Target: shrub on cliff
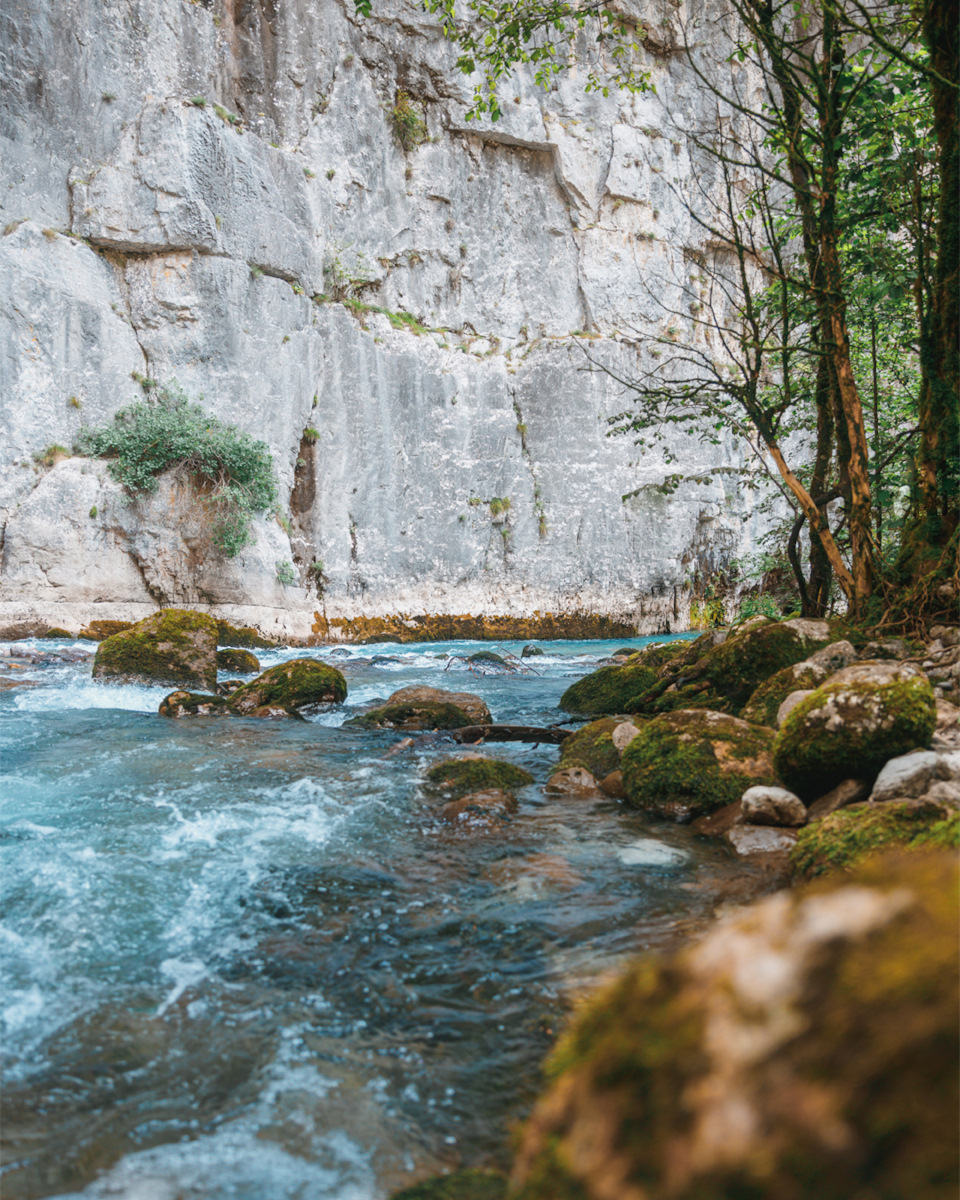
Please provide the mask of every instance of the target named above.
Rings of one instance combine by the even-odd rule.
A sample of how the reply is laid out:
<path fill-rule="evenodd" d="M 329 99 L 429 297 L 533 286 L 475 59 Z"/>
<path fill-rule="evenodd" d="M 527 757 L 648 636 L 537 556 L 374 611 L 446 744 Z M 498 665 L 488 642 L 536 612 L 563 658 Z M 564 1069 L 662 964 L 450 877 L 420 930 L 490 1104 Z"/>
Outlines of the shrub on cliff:
<path fill-rule="evenodd" d="M 270 507 L 278 497 L 272 458 L 266 445 L 206 412 L 198 403 L 191 402 L 174 380 L 145 401 L 139 402 L 117 412 L 112 423 L 100 429 L 81 431 L 76 446 L 78 453 L 110 459 L 109 473 L 134 495 L 155 493 L 159 474 L 173 468 L 189 474 L 205 490 L 205 502 L 211 509 L 213 544 L 227 556 L 234 556 L 251 540 L 249 526 L 251 516 Z"/>

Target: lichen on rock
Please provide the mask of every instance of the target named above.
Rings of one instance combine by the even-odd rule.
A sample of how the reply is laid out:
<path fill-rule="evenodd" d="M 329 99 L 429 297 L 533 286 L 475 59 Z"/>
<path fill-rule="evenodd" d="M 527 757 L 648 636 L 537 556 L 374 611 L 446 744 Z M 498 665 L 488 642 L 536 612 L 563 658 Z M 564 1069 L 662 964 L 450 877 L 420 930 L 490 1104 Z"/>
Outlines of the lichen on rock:
<path fill-rule="evenodd" d="M 93 678 L 114 679 L 145 683 L 169 683 L 189 688 L 198 687 L 212 691 L 216 686 L 216 660 L 217 626 L 211 617 L 191 610 L 165 609 L 124 630 L 107 637 L 98 647 L 93 664 Z"/>
<path fill-rule="evenodd" d="M 629 803 L 655 816 L 686 822 L 740 800 L 745 789 L 752 785 L 775 783 L 771 754 L 774 732 L 725 714 L 698 709 L 666 714 L 641 722 L 640 730 L 623 752 L 621 765 L 624 789 Z"/>
<path fill-rule="evenodd" d="M 243 716 L 274 715 L 278 711 L 293 714 L 316 705 L 342 703 L 347 694 L 347 686 L 343 675 L 333 667 L 314 659 L 295 659 L 270 668 L 255 679 L 232 693 L 228 701 L 231 712 Z"/>

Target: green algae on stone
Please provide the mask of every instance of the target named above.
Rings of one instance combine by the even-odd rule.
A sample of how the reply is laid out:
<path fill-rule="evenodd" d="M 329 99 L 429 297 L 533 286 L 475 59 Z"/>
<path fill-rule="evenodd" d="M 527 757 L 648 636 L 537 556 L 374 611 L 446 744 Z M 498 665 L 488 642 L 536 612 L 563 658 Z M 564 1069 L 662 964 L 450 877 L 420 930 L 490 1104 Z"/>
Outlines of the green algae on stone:
<path fill-rule="evenodd" d="M 960 844 L 960 812 L 949 813 L 939 804 L 922 801 L 866 803 L 845 807 L 801 829 L 790 859 L 794 876 L 811 878 L 834 871 L 851 869 L 869 855 L 885 850 L 898 849 L 957 849 Z"/>
<path fill-rule="evenodd" d="M 886 761 L 928 744 L 936 725 L 936 706 L 931 685 L 925 677 L 889 679 L 885 682 L 845 681 L 825 683 L 790 712 L 778 734 L 774 750 L 774 766 L 784 785 L 809 803 L 848 778 L 874 779 Z"/>
<path fill-rule="evenodd" d="M 254 627 L 236 627 L 224 621 L 218 621 L 218 647 L 234 647 L 252 650 L 277 648 L 281 643 L 265 638 Z"/>
<path fill-rule="evenodd" d="M 427 772 L 426 778 L 429 788 L 443 793 L 445 798 L 455 800 L 475 792 L 498 790 L 509 793 L 516 789 L 534 783 L 534 778 L 530 773 L 510 762 L 477 756 L 454 758 L 442 761 Z"/>
<path fill-rule="evenodd" d="M 956 1064 L 958 1056 L 957 867 L 955 856 L 939 854 L 875 859 L 853 874 L 770 896 L 710 930 L 702 941 L 659 963 L 644 959 L 581 1010 L 548 1063 L 549 1084 L 521 1134 L 511 1179 L 510 1200 L 900 1200 L 944 1200 L 955 1195 L 958 1164 Z M 776 963 L 777 987 L 762 987 L 750 963 Z"/>
<path fill-rule="evenodd" d="M 802 690 L 814 690 L 825 681 L 829 673 L 826 669 L 802 661 L 777 672 L 757 687 L 739 714 L 743 719 L 755 724 L 777 727 L 777 714 L 781 704 L 791 693 Z"/>
<path fill-rule="evenodd" d="M 216 657 L 218 671 L 233 674 L 255 674 L 260 672 L 260 662 L 250 651 L 237 648 L 218 649 Z"/>
<path fill-rule="evenodd" d="M 585 768 L 599 781 L 620 767 L 620 754 L 612 740 L 613 731 L 628 718 L 615 716 L 601 718 L 585 725 L 565 739 L 562 744 L 561 756 L 556 768 L 558 771 L 577 766 Z"/>
<path fill-rule="evenodd" d="M 422 701 L 386 704 L 350 719 L 343 724 L 363 728 L 381 728 L 414 731 L 459 729 L 474 724 L 474 719 L 462 709 L 453 704 Z"/>
<path fill-rule="evenodd" d="M 347 696 L 347 686 L 343 675 L 333 667 L 314 659 L 295 659 L 270 668 L 255 679 L 232 693 L 228 701 L 231 711 L 239 715 L 256 715 L 258 711 L 281 710 L 291 714 L 303 708 L 319 704 L 341 703 Z"/>
<path fill-rule="evenodd" d="M 221 696 L 178 690 L 169 694 L 161 701 L 158 711 L 161 716 L 176 719 L 199 716 L 228 716 L 230 712 L 227 699 Z"/>
<path fill-rule="evenodd" d="M 146 683 L 167 683 L 189 688 L 199 687 L 212 691 L 216 686 L 216 623 L 210 616 L 190 610 L 164 609 L 127 629 L 106 638 L 98 647 L 94 660 L 93 678 Z"/>
<path fill-rule="evenodd" d="M 641 722 L 638 733 L 625 748 L 621 762 L 624 789 L 629 803 L 652 815 L 684 822 L 713 812 L 738 800 L 749 786 L 775 783 L 771 755 L 775 734 L 768 728 L 752 725 L 730 715 L 699 709 L 666 714 Z"/>
<path fill-rule="evenodd" d="M 436 1176 L 391 1194 L 390 1200 L 506 1200 L 508 1182 L 506 1177 L 499 1172 L 477 1169 L 467 1169 L 446 1175 Z"/>

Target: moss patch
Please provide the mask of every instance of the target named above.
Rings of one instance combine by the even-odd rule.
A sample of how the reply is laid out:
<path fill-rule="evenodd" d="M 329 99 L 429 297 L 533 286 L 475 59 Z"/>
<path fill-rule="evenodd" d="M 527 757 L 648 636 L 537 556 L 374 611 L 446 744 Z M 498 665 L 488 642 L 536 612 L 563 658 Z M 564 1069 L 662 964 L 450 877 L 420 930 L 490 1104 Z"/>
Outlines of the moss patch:
<path fill-rule="evenodd" d="M 170 718 L 180 718 L 200 716 L 222 716 L 229 715 L 228 702 L 224 697 L 180 690 L 173 692 L 164 698 L 159 707 L 159 715 Z"/>
<path fill-rule="evenodd" d="M 343 675 L 333 667 L 314 659 L 297 659 L 270 668 L 256 679 L 235 691 L 229 698 L 230 710 L 239 715 L 251 714 L 260 709 L 281 709 L 288 712 L 295 712 L 302 708 L 318 704 L 341 703 L 347 696 L 347 686 Z"/>
<path fill-rule="evenodd" d="M 501 759 L 477 758 L 453 758 L 437 764 L 427 772 L 426 779 L 431 789 L 442 792 L 446 799 L 457 799 L 475 792 L 498 790 L 510 793 L 515 789 L 534 783 L 534 777 L 522 768 Z"/>
<path fill-rule="evenodd" d="M 73 634 L 60 627 L 49 627 L 40 637 L 46 639 L 73 639 Z"/>
<path fill-rule="evenodd" d="M 775 782 L 770 754 L 775 735 L 772 730 L 719 713 L 697 710 L 665 714 L 643 722 L 621 757 L 623 784 L 629 803 L 653 815 L 684 822 L 715 811 L 739 799 L 748 786 Z"/>
<path fill-rule="evenodd" d="M 279 647 L 281 643 L 265 638 L 254 627 L 235 627 L 223 621 L 217 621 L 218 635 L 218 647 L 236 647 L 246 649 L 267 649 Z"/>
<path fill-rule="evenodd" d="M 823 683 L 828 673 L 825 669 L 801 662 L 782 669 L 758 686 L 739 715 L 746 721 L 776 728 L 777 711 L 787 696 L 796 691 L 816 689 Z"/>
<path fill-rule="evenodd" d="M 102 641 L 111 636 L 129 629 L 133 628 L 134 622 L 115 620 L 93 620 L 80 630 L 77 638 L 85 640 Z"/>
<path fill-rule="evenodd" d="M 557 770 L 578 766 L 586 769 L 599 781 L 620 767 L 620 755 L 612 741 L 612 732 L 626 718 L 618 717 L 605 717 L 587 724 L 564 740 Z"/>
<path fill-rule="evenodd" d="M 255 674 L 260 672 L 260 664 L 256 656 L 247 650 L 236 648 L 217 650 L 216 660 L 218 671 L 231 674 Z"/>
<path fill-rule="evenodd" d="M 886 761 L 928 744 L 936 724 L 936 708 L 931 685 L 924 677 L 881 682 L 826 683 L 803 701 L 788 715 L 778 734 L 774 752 L 775 769 L 785 785 L 809 802 L 822 795 L 847 778 L 859 778 L 872 782 Z"/>
<path fill-rule="evenodd" d="M 564 692 L 558 705 L 564 711 L 587 714 L 616 713 L 630 712 L 637 698 L 657 681 L 656 671 L 638 659 L 630 659 L 625 664 L 605 666 L 579 680 Z"/>
<path fill-rule="evenodd" d="M 93 678 L 112 678 L 138 682 L 178 684 L 189 688 L 198 687 L 212 691 L 216 685 L 216 622 L 207 615 L 189 610 L 166 609 L 101 642 L 94 657 Z"/>
<path fill-rule="evenodd" d="M 345 725 L 363 728 L 381 728 L 413 731 L 426 730 L 442 730 L 462 728 L 474 724 L 473 718 L 460 708 L 452 704 L 424 702 L 405 702 L 384 705 L 348 720 Z"/>
<path fill-rule="evenodd" d="M 933 803 L 908 801 L 853 805 L 839 810 L 801 829 L 791 855 L 791 866 L 796 877 L 811 878 L 834 871 L 851 869 L 870 854 L 895 848 L 916 849 L 956 849 L 960 844 L 960 813 L 945 814 L 940 806 Z"/>

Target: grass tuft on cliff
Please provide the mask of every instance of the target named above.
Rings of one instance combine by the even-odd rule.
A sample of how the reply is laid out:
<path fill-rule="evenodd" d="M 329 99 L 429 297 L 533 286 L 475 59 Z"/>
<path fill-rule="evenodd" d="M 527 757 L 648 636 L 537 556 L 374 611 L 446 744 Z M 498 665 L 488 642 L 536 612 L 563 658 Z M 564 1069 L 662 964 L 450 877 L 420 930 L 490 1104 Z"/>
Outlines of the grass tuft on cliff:
<path fill-rule="evenodd" d="M 229 557 L 235 556 L 251 539 L 250 518 L 274 505 L 278 493 L 272 457 L 266 444 L 223 422 L 188 397 L 174 380 L 157 390 L 148 400 L 137 402 L 117 412 L 112 423 L 99 429 L 83 429 L 75 447 L 80 454 L 110 459 L 110 475 L 135 495 L 155 493 L 159 475 L 171 468 L 189 473 L 205 494 L 204 500 L 211 513 L 213 545 Z"/>

